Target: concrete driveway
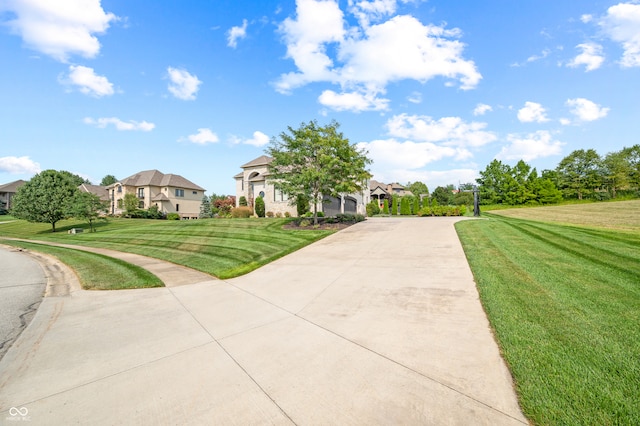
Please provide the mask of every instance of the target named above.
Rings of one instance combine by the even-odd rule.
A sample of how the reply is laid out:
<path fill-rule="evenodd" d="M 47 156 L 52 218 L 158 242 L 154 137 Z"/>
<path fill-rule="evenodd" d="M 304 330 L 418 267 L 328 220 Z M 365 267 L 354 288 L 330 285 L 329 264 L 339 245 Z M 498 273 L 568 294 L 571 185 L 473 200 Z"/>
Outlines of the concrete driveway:
<path fill-rule="evenodd" d="M 46 297 L 29 327 L 0 362 L 0 421 L 28 420 L 33 424 L 350 424 L 519 425 L 528 423 L 519 410 L 510 375 L 502 360 L 480 304 L 473 279 L 453 226 L 457 218 L 375 218 L 351 227 L 244 276 L 230 280 L 208 280 L 166 288 L 104 292 L 77 291 L 66 297 Z"/>

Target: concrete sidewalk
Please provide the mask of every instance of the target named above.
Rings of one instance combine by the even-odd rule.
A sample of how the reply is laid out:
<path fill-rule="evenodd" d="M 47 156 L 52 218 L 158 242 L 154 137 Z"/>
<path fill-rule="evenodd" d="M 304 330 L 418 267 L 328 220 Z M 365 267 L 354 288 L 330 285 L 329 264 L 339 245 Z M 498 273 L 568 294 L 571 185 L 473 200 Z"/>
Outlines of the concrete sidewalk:
<path fill-rule="evenodd" d="M 502 361 L 478 299 L 477 291 L 453 226 L 456 218 L 413 219 L 377 218 L 353 226 L 240 278 L 225 281 L 196 279 L 193 284 L 164 288 L 102 292 L 78 291 L 67 297 L 46 297 L 32 322 L 0 363 L 0 422 L 28 419 L 33 424 L 461 424 L 510 425 L 527 424 L 518 407 L 509 372 Z"/>

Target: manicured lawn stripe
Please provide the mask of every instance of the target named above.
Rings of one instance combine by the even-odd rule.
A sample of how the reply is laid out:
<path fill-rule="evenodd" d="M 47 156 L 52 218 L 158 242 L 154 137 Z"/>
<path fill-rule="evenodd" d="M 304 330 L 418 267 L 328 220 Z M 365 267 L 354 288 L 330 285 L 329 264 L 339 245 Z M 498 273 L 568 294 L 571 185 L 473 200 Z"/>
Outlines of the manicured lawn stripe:
<path fill-rule="evenodd" d="M 640 252 L 628 250 L 638 236 L 613 231 L 589 232 L 556 224 L 540 223 L 491 216 L 490 219 L 459 222 L 457 229 L 475 277 L 482 301 L 501 348 L 514 377 L 525 415 L 536 424 L 640 424 L 640 295 L 638 273 Z"/>
<path fill-rule="evenodd" d="M 70 236 L 64 231 L 73 227 L 85 227 L 74 221 L 62 221 L 57 228 L 62 231 L 53 234 L 40 224 L 29 224 L 23 221 L 0 225 L 0 236 L 27 238 L 104 248 L 155 257 L 193 268 L 221 278 L 229 278 L 246 273 L 322 238 L 334 231 L 306 230 L 284 230 L 283 226 L 287 219 L 223 219 L 184 221 L 126 220 L 114 219 L 106 223 L 100 223 L 96 233 L 84 233 Z"/>

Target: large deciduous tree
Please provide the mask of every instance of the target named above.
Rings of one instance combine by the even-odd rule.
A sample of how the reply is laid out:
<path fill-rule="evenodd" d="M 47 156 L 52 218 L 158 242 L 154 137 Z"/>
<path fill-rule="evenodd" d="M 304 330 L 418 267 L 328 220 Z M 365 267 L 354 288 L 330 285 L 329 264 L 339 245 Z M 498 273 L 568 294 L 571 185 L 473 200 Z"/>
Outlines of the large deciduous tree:
<path fill-rule="evenodd" d="M 372 176 L 366 168 L 371 161 L 364 152 L 353 145 L 338 131 L 339 125 L 336 121 L 321 127 L 315 120 L 308 123 L 302 123 L 298 130 L 288 126 L 288 132 L 282 132 L 279 137 L 271 140 L 267 153 L 274 159 L 269 165 L 269 179 L 277 189 L 288 195 L 292 201 L 303 195 L 309 198 L 314 206 L 313 216 L 315 225 L 317 223 L 318 206 L 324 196 L 338 196 L 342 194 L 358 192 L 367 188 L 367 180 Z"/>
<path fill-rule="evenodd" d="M 601 173 L 602 161 L 600 156 L 595 150 L 591 149 L 586 150 L 580 149 L 572 152 L 560 162 L 556 169 L 558 173 L 560 186 L 566 197 L 575 197 L 581 200 L 586 196 L 593 194 L 594 190 L 602 186 L 602 178 Z"/>
<path fill-rule="evenodd" d="M 113 184 L 117 182 L 118 181 L 116 177 L 113 175 L 108 175 L 104 176 L 100 183 L 100 186 L 108 186 Z"/>
<path fill-rule="evenodd" d="M 32 222 L 50 223 L 52 227 L 52 233 L 56 231 L 56 222 L 71 216 L 71 208 L 79 191 L 77 177 L 66 171 L 46 170 L 34 176 L 30 181 L 19 188 L 13 200 L 12 214 L 16 217 Z"/>

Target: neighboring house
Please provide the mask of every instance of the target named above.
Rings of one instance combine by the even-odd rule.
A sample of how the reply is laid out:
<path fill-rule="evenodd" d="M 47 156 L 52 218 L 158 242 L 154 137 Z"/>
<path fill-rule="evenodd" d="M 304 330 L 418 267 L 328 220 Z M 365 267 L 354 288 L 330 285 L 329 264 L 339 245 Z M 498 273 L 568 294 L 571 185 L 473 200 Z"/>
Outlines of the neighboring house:
<path fill-rule="evenodd" d="M 240 197 L 244 196 L 250 206 L 253 206 L 256 198 L 260 195 L 265 202 L 265 211 L 284 215 L 288 213 L 292 216 L 297 216 L 297 209 L 295 205 L 291 205 L 287 195 L 276 189 L 268 180 L 268 167 L 273 158 L 263 155 L 241 166 L 242 172 L 234 176 L 236 183 L 236 206 L 239 206 Z M 370 200 L 368 190 L 361 194 L 347 194 L 338 198 L 327 196 L 322 204 L 318 206 L 318 210 L 323 212 L 327 216 L 334 216 L 339 213 L 353 213 L 366 214 L 366 205 Z"/>
<path fill-rule="evenodd" d="M 10 210 L 12 206 L 12 199 L 19 188 L 27 182 L 23 180 L 18 180 L 13 182 L 2 185 L 0 185 L 0 209 Z"/>
<path fill-rule="evenodd" d="M 413 195 L 413 193 L 405 188 L 404 186 L 398 183 L 386 184 L 374 180 L 370 180 L 369 184 L 370 192 L 370 198 L 378 200 L 380 205 L 382 205 L 384 199 L 387 199 L 390 206 L 393 195 L 401 197 L 408 195 Z"/>
<path fill-rule="evenodd" d="M 101 201 L 109 201 L 110 199 L 108 187 L 104 186 L 94 185 L 83 183 L 78 188 L 83 192 L 91 193 L 98 196 Z"/>
<path fill-rule="evenodd" d="M 171 213 L 178 213 L 182 219 L 198 219 L 202 199 L 206 190 L 181 176 L 173 174 L 164 174 L 156 170 L 149 170 L 140 172 L 117 182 L 107 187 L 110 204 L 110 213 L 116 215 L 124 213 L 124 196 L 128 193 L 135 194 L 139 201 L 138 208 L 143 209 L 148 209 L 153 206 L 157 207 L 159 211 L 166 214 Z"/>

